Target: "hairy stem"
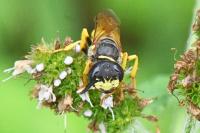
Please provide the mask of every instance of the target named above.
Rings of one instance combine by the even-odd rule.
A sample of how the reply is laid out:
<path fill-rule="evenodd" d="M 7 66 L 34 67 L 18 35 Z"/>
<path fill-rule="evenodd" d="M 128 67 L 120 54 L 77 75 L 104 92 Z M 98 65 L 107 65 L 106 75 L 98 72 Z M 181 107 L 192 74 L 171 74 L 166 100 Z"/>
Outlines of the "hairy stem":
<path fill-rule="evenodd" d="M 190 29 L 189 38 L 186 45 L 186 50 L 193 48 L 192 47 L 193 42 L 199 39 L 200 38 L 196 36 L 195 31 L 194 32 L 192 28 Z M 196 0 L 196 3 L 194 7 L 193 15 L 192 19 L 191 26 L 192 27 L 196 19 L 196 14 L 198 9 L 200 9 L 200 0 Z"/>

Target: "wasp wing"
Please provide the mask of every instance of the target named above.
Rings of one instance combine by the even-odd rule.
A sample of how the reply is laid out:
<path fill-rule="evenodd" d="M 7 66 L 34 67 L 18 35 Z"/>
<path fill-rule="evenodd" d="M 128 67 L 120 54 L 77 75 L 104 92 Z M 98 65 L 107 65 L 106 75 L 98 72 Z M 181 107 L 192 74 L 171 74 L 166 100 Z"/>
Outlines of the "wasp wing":
<path fill-rule="evenodd" d="M 116 15 L 112 10 L 106 10 L 101 12 L 96 16 L 95 21 L 95 28 L 93 38 L 93 43 L 96 44 L 97 44 L 100 39 L 101 41 L 101 38 L 108 37 L 114 40 L 118 46 L 117 47 L 121 49 L 120 35 L 120 31 L 119 27 L 120 25 L 120 21 Z"/>

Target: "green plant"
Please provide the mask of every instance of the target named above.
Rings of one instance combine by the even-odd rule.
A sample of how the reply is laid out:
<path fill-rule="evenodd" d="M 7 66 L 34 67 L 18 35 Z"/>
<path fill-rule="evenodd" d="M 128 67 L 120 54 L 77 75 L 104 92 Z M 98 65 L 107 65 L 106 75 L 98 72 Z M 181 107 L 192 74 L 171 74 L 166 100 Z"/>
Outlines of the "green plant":
<path fill-rule="evenodd" d="M 81 94 L 77 93 L 77 89 L 82 86 L 82 75 L 87 57 L 85 53 L 79 50 L 79 44 L 75 45 L 74 49 L 66 51 L 60 49 L 73 43 L 69 39 L 63 43 L 57 40 L 51 44 L 47 44 L 44 40 L 37 46 L 32 47 L 32 51 L 26 56 L 26 60 L 18 61 L 15 64 L 14 68 L 9 69 L 5 71 L 14 70 L 12 74 L 14 77 L 25 72 L 29 73 L 30 79 L 36 81 L 36 85 L 31 91 L 31 97 L 38 100 L 38 108 L 44 107 L 48 107 L 56 112 L 56 114 L 63 114 L 69 112 L 73 112 L 80 116 L 82 115 L 90 121 L 89 127 L 92 131 L 96 131 L 100 130 L 102 133 L 104 129 L 105 130 L 110 133 L 115 133 L 124 131 L 135 119 L 137 117 L 145 117 L 148 119 L 158 120 L 152 116 L 144 116 L 142 113 L 143 108 L 147 105 L 153 101 L 150 99 L 143 99 L 139 97 L 136 90 L 132 86 L 130 80 L 130 75 L 127 71 L 124 80 L 121 85 L 114 94 L 107 97 L 101 92 L 97 90 L 91 90 L 85 94 Z"/>

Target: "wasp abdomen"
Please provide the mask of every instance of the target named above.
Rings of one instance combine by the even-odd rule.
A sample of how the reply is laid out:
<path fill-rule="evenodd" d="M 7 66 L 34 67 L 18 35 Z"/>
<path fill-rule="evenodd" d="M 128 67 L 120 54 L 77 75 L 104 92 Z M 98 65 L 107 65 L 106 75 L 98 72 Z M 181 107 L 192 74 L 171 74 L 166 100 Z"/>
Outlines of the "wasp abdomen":
<path fill-rule="evenodd" d="M 117 47 L 116 46 L 115 42 L 111 39 L 107 38 L 101 40 L 100 41 L 97 45 L 96 54 L 94 55 L 98 57 L 103 55 L 104 56 L 110 57 L 114 59 L 114 60 L 118 60 L 120 53 Z"/>

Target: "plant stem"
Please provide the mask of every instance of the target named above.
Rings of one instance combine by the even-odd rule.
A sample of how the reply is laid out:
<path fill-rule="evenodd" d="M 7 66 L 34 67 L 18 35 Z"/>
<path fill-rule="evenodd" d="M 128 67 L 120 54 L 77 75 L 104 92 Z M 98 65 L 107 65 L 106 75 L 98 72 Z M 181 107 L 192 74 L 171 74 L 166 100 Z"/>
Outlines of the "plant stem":
<path fill-rule="evenodd" d="M 185 131 L 183 132 L 187 133 L 191 133 L 193 128 L 195 124 L 195 121 L 191 115 L 189 115 L 186 122 L 185 129 L 184 128 Z"/>
<path fill-rule="evenodd" d="M 189 38 L 186 45 L 186 50 L 191 49 L 194 41 L 195 41 L 200 38 L 195 34 L 195 33 L 192 28 L 190 29 Z M 200 0 L 196 0 L 196 3 L 194 8 L 193 15 L 192 19 L 191 26 L 192 27 L 196 19 L 196 14 L 198 9 L 200 9 Z"/>

